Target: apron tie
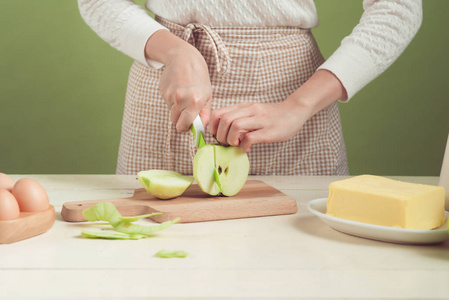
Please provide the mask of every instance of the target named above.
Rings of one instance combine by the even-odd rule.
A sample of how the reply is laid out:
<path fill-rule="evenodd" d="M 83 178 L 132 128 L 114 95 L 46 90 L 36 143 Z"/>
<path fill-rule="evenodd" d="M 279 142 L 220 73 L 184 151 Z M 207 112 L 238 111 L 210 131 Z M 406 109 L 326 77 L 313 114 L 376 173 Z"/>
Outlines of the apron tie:
<path fill-rule="evenodd" d="M 203 31 L 208 38 L 211 44 L 213 50 L 216 68 L 218 74 L 222 75 L 226 74 L 230 66 L 230 57 L 228 51 L 221 38 L 216 32 L 206 25 L 195 23 L 189 23 L 184 29 L 182 38 L 186 41 L 190 43 L 194 46 L 196 46 L 195 38 L 193 33 L 196 31 Z"/>

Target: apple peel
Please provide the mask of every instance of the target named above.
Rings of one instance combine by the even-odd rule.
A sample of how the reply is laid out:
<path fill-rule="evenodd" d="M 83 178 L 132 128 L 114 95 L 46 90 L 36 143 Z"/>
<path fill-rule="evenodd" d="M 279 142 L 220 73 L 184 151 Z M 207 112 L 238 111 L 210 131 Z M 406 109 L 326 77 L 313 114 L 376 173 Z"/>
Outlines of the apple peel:
<path fill-rule="evenodd" d="M 145 235 L 137 235 L 139 234 L 133 235 L 116 232 L 106 231 L 98 231 L 100 232 L 94 231 L 88 231 L 84 230 L 80 233 L 85 236 L 91 238 L 110 239 L 131 240 L 129 239 L 135 240 L 149 237 Z"/>
<path fill-rule="evenodd" d="M 215 166 L 214 169 L 214 179 L 216 183 L 217 184 L 219 189 L 222 190 L 223 188 L 221 184 L 221 183 L 218 170 Z"/>
<path fill-rule="evenodd" d="M 164 222 L 160 224 L 151 226 L 145 226 L 134 224 L 131 222 L 147 217 L 162 214 L 160 213 L 156 213 L 143 215 L 132 217 L 122 217 L 121 215 L 113 204 L 109 202 L 101 202 L 81 212 L 86 219 L 86 220 L 91 222 L 100 221 L 106 221 L 118 232 L 108 232 L 104 231 L 100 232 L 82 231 L 82 234 L 89 237 L 115 239 L 139 239 L 148 237 L 154 233 L 165 229 L 174 224 L 179 222 L 180 218 Z"/>
<path fill-rule="evenodd" d="M 184 258 L 188 256 L 188 253 L 184 251 L 180 250 L 173 251 L 165 250 L 161 250 L 154 255 L 161 258 Z"/>

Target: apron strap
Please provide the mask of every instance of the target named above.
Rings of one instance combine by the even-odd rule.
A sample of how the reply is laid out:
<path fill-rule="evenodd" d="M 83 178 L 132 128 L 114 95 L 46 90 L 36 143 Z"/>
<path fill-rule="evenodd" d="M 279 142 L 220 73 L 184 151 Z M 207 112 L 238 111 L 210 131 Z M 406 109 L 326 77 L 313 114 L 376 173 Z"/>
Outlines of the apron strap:
<path fill-rule="evenodd" d="M 227 49 L 224 43 L 219 35 L 213 30 L 209 26 L 201 24 L 195 23 L 190 23 L 184 28 L 183 37 L 184 40 L 190 43 L 194 46 L 196 44 L 194 35 L 192 33 L 196 31 L 203 31 L 206 35 L 211 43 L 214 54 L 216 69 L 218 74 L 222 75 L 226 74 L 230 66 L 230 57 Z"/>

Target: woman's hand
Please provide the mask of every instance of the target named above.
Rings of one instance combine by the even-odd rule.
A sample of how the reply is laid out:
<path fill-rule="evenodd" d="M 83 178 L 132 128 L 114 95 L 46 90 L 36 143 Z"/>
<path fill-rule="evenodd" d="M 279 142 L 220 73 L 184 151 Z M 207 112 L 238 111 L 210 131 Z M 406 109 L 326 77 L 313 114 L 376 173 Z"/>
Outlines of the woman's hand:
<path fill-rule="evenodd" d="M 278 103 L 272 104 L 250 103 L 246 102 L 212 111 L 211 120 L 209 126 L 209 132 L 216 137 L 219 142 L 224 145 L 239 146 L 244 152 L 249 152 L 252 145 L 260 143 L 267 143 L 284 141 L 292 137 L 299 132 L 301 128 L 310 116 L 310 110 L 301 108 L 290 100 Z"/>
<path fill-rule="evenodd" d="M 171 113 L 171 120 L 176 126 L 177 130 L 181 132 L 188 131 L 195 118 L 199 113 L 205 127 L 208 124 L 210 115 L 212 90 L 207 66 L 201 54 L 194 48 L 190 46 L 170 51 L 169 58 L 165 64 L 165 69 L 160 80 L 159 88 L 162 96 L 166 101 Z"/>
<path fill-rule="evenodd" d="M 195 118 L 199 113 L 205 127 L 209 122 L 210 116 L 212 91 L 208 69 L 207 65 L 203 57 L 198 50 L 188 43 L 165 30 L 160 30 L 153 34 L 147 43 L 146 52 L 148 58 L 164 63 L 165 67 L 160 80 L 159 87 L 162 96 L 165 100 L 171 113 L 171 121 L 175 124 L 178 131 L 183 132 L 188 131 Z"/>
<path fill-rule="evenodd" d="M 340 81 L 330 72 L 326 70 L 318 70 L 311 78 L 292 94 L 285 101 L 273 104 L 249 103 L 245 102 L 215 110 L 212 112 L 208 131 L 223 145 L 239 146 L 244 152 L 249 152 L 252 145 L 260 143 L 267 143 L 284 141 L 296 135 L 301 129 L 305 122 L 319 111 L 339 100 L 347 100 L 346 92 Z"/>

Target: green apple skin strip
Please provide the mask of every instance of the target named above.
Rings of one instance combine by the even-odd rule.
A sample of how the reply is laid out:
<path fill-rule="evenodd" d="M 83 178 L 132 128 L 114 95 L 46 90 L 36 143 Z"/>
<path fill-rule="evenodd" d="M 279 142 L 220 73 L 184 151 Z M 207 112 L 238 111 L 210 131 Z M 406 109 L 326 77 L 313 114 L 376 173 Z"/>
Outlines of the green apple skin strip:
<path fill-rule="evenodd" d="M 153 213 L 144 215 L 129 217 L 120 217 L 122 221 L 129 222 L 134 222 L 140 220 L 138 219 L 146 218 L 157 215 L 162 215 L 161 211 L 156 213 Z"/>
<path fill-rule="evenodd" d="M 161 258 L 176 258 L 174 257 L 180 258 L 184 258 L 188 256 L 188 253 L 184 251 L 180 250 L 174 251 L 165 250 L 161 250 L 154 255 Z"/>
<path fill-rule="evenodd" d="M 219 173 L 216 167 L 214 169 L 214 178 L 215 182 L 218 186 L 218 188 L 220 189 L 220 193 L 222 190 L 222 186 L 220 180 Z"/>
<path fill-rule="evenodd" d="M 215 147 L 213 147 L 214 151 L 214 180 L 218 187 L 220 191 L 219 190 L 219 194 L 221 194 L 223 190 L 220 179 L 219 172 L 217 167 L 219 167 L 216 163 L 217 148 Z"/>
<path fill-rule="evenodd" d="M 149 237 L 148 236 L 142 235 L 133 235 L 115 232 L 101 231 L 88 231 L 84 230 L 80 233 L 85 236 L 91 238 L 112 239 L 130 240 L 129 239 L 135 240 L 145 238 Z"/>
<path fill-rule="evenodd" d="M 190 129 L 194 136 L 195 144 L 198 148 L 200 148 L 207 144 L 206 143 L 203 134 L 201 131 L 201 127 L 203 131 L 204 130 L 202 122 L 199 115 L 198 115 L 194 121 L 194 122 L 190 127 Z M 200 131 L 197 133 L 195 126 L 199 126 L 197 127 L 200 128 Z M 197 135 L 198 133 L 198 137 Z"/>
<path fill-rule="evenodd" d="M 158 225 L 150 226 L 144 226 L 131 223 L 131 221 L 135 221 L 153 215 L 159 215 L 160 213 L 149 214 L 133 217 L 122 217 L 121 215 L 113 204 L 109 202 L 101 202 L 81 212 L 88 221 L 93 222 L 100 220 L 108 222 L 117 231 L 126 234 L 131 238 L 135 239 L 138 238 L 147 237 L 154 233 L 162 230 L 180 221 L 180 217 L 173 220 L 164 222 Z M 107 232 L 97 233 L 88 232 L 91 236 L 96 234 L 95 237 L 110 238 L 124 238 L 121 236 L 114 236 Z"/>
<path fill-rule="evenodd" d="M 82 211 L 83 216 L 85 217 L 87 221 L 91 222 L 100 221 L 98 220 L 109 222 L 114 228 L 121 222 L 121 215 L 113 204 L 109 202 L 101 202 L 89 208 Z"/>
<path fill-rule="evenodd" d="M 202 133 L 200 131 L 200 138 L 198 148 L 200 148 L 206 145 L 206 143 Z"/>
<path fill-rule="evenodd" d="M 97 208 L 93 209 L 87 209 L 82 212 L 87 221 L 94 222 L 99 220 L 108 222 L 111 224 L 117 224 L 121 221 L 129 222 L 133 222 L 138 220 L 144 218 L 150 217 L 156 215 L 160 215 L 163 213 L 153 213 L 144 215 L 129 217 L 125 217 L 121 216 L 119 212 L 118 212 L 113 204 L 108 202 L 99 202 L 95 207 Z"/>
<path fill-rule="evenodd" d="M 169 221 L 164 222 L 158 225 L 150 226 L 145 226 L 134 224 L 127 222 L 121 222 L 115 227 L 113 228 L 119 232 L 131 234 L 138 234 L 149 235 L 167 228 L 172 225 L 178 223 L 180 220 L 180 218 L 176 218 L 176 219 Z"/>

